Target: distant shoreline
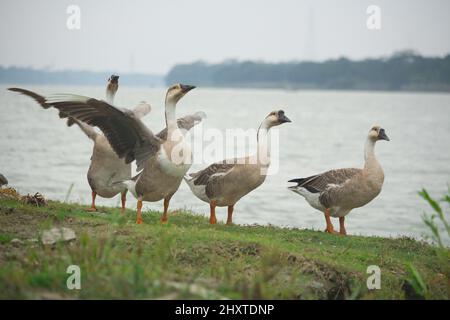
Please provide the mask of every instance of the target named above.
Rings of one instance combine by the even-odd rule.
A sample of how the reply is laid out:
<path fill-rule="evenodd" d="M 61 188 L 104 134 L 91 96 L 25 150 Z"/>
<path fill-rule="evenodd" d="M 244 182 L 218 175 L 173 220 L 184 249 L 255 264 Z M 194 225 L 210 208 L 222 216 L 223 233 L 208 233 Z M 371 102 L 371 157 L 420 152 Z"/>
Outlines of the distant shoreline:
<path fill-rule="evenodd" d="M 99 85 L 103 86 L 110 75 L 116 73 L 111 71 L 98 72 L 65 70 L 59 71 L 38 70 L 24 67 L 0 67 L 0 83 L 14 84 L 41 85 L 83 85 L 87 86 L 94 85 Z M 155 74 L 127 73 L 120 73 L 120 81 L 121 85 L 130 86 L 143 86 L 147 87 L 164 86 L 164 76 Z"/>
<path fill-rule="evenodd" d="M 302 90 L 369 91 L 402 92 L 433 92 L 446 93 L 450 92 L 450 54 L 444 57 L 425 57 L 408 51 L 395 54 L 388 58 L 370 59 L 355 61 L 343 58 L 321 62 L 298 62 L 272 63 L 248 61 L 227 61 L 217 64 L 208 64 L 202 61 L 176 65 L 166 75 L 135 73 L 119 73 L 122 86 L 149 87 L 164 87 L 173 83 L 186 83 L 205 88 L 252 89 L 276 89 L 297 91 Z M 4 84 L 27 85 L 99 85 L 103 86 L 106 80 L 113 72 L 108 71 L 100 72 L 66 70 L 62 71 L 39 70 L 23 67 L 0 67 L 0 83 Z"/>
<path fill-rule="evenodd" d="M 319 62 L 295 62 L 273 63 L 253 61 L 241 61 L 231 60 L 216 64 L 210 64 L 200 61 L 192 63 L 175 65 L 165 77 L 166 83 L 181 82 L 191 83 L 199 86 L 216 87 L 261 88 L 296 90 L 327 90 L 380 91 L 423 92 L 450 92 L 450 53 L 444 57 L 425 57 L 410 51 L 403 51 L 386 58 L 358 60 L 351 60 L 344 58 Z"/>
<path fill-rule="evenodd" d="M 353 88 L 349 89 L 335 89 L 313 88 L 294 88 L 272 87 L 267 87 L 263 88 L 259 87 L 251 87 L 215 86 L 205 85 L 198 88 L 204 89 L 227 90 L 264 90 L 286 92 L 329 92 L 344 93 L 348 92 L 359 93 L 373 93 L 408 94 L 406 93 L 415 94 L 443 94 L 445 95 L 450 94 L 450 90 L 446 91 L 430 90 L 394 90 L 372 89 L 357 89 Z M 78 87 L 96 87 L 103 88 L 104 84 L 94 84 L 88 85 L 84 84 L 56 83 L 22 83 L 0 82 L 0 87 L 6 88 L 18 86 L 41 86 L 45 87 L 47 86 L 67 88 L 71 86 Z M 138 88 L 159 89 L 164 90 L 167 86 L 166 84 L 150 85 L 145 85 L 121 84 L 121 88 Z"/>

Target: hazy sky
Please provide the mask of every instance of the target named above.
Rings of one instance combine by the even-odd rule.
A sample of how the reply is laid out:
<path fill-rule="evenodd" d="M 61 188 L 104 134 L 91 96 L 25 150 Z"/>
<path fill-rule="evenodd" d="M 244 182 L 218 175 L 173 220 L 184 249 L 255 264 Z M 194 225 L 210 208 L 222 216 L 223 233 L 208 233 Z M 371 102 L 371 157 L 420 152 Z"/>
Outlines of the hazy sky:
<path fill-rule="evenodd" d="M 129 71 L 151 73 L 165 73 L 176 63 L 203 60 L 210 62 L 218 62 L 227 59 L 252 59 L 276 62 L 294 60 L 321 60 L 343 56 L 356 59 L 389 55 L 395 51 L 411 48 L 423 54 L 441 56 L 450 52 L 450 0 L 313 0 L 309 1 L 291 0 L 146 0 L 95 0 L 58 0 L 0 0 L 0 66 L 31 66 L 37 68 L 91 70 L 102 71 L 111 70 L 119 72 Z M 381 10 L 381 31 L 368 30 L 366 26 L 366 8 L 372 4 L 378 5 Z M 70 4 L 78 5 L 81 11 L 81 30 L 69 30 L 66 26 L 68 15 L 65 11 Z"/>

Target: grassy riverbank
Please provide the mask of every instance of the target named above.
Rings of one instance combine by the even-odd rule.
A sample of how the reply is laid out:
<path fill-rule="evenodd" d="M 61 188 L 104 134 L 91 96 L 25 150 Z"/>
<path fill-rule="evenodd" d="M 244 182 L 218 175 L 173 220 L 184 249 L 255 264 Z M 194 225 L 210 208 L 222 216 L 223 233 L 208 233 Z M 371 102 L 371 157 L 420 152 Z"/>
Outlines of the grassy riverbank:
<path fill-rule="evenodd" d="M 328 235 L 322 232 L 257 226 L 210 226 L 206 218 L 187 212 L 172 212 L 168 224 L 160 224 L 158 212 L 144 212 L 144 225 L 136 225 L 134 212 L 130 209 L 123 216 L 117 208 L 101 208 L 100 213 L 88 213 L 83 206 L 50 201 L 46 207 L 36 207 L 10 199 L 0 201 L 0 298 L 79 298 L 83 299 L 100 298 L 176 299 L 181 298 L 233 298 L 340 299 L 346 298 L 363 299 L 399 299 L 423 297 L 431 299 L 449 299 L 449 252 L 407 238 L 395 239 L 372 237 Z M 63 226 L 73 229 L 78 237 L 75 241 L 46 246 L 37 241 L 42 231 L 55 226 Z M 81 290 L 68 290 L 66 286 L 66 267 L 75 264 L 81 268 Z M 381 290 L 369 290 L 366 285 L 368 265 L 378 265 L 381 270 Z"/>

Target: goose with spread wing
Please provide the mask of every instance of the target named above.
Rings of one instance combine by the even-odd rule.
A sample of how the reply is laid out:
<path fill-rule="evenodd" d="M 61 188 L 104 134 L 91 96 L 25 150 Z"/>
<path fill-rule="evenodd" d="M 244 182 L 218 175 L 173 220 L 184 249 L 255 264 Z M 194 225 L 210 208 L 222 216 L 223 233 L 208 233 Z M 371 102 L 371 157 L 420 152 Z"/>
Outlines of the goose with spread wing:
<path fill-rule="evenodd" d="M 94 144 L 89 168 L 87 174 L 87 179 L 91 189 L 91 207 L 86 211 L 97 211 L 96 204 L 96 199 L 97 195 L 104 198 L 112 198 L 121 192 L 121 211 L 124 212 L 126 204 L 126 197 L 127 189 L 124 185 L 116 184 L 115 182 L 131 178 L 131 165 L 118 157 L 112 148 L 105 136 L 97 132 L 93 127 L 86 123 L 70 117 L 67 121 L 67 125 L 70 126 L 77 124 L 81 130 Z M 106 92 L 106 101 L 112 105 L 119 86 L 118 80 L 120 76 L 112 74 L 108 80 Z M 47 101 L 45 97 L 25 89 L 17 88 L 9 88 L 9 90 L 21 93 L 34 99 L 45 109 L 52 107 Z M 144 116 L 152 110 L 149 104 L 142 102 L 133 111 L 134 115 L 139 118 Z"/>
<path fill-rule="evenodd" d="M 96 126 L 102 131 L 116 154 L 128 164 L 135 160 L 140 173 L 131 179 L 116 183 L 127 187 L 138 200 L 137 207 L 137 224 L 143 223 L 141 211 L 143 201 L 158 201 L 164 198 L 164 213 L 161 220 L 167 222 L 167 215 L 170 199 L 177 190 L 184 175 L 190 167 L 192 157 L 189 144 L 185 141 L 183 133 L 178 126 L 175 112 L 177 103 L 184 95 L 195 87 L 187 85 L 177 84 L 170 87 L 166 93 L 165 110 L 167 133 L 167 140 L 162 139 L 153 134 L 133 111 L 116 107 L 105 101 L 79 95 L 57 94 L 44 98 L 43 103 L 58 109 L 61 117 L 73 118 L 92 126 Z"/>
<path fill-rule="evenodd" d="M 215 212 L 216 206 L 222 207 L 227 205 L 228 209 L 227 225 L 232 224 L 232 217 L 235 204 L 243 197 L 261 185 L 265 180 L 270 163 L 270 154 L 268 144 L 268 137 L 269 129 L 287 122 L 292 122 L 286 116 L 283 110 L 278 110 L 272 112 L 264 119 L 259 128 L 257 134 L 257 154 L 241 158 L 230 159 L 212 164 L 204 169 L 186 176 L 185 180 L 194 194 L 202 201 L 209 203 L 210 207 L 210 223 L 215 225 L 217 221 Z"/>
<path fill-rule="evenodd" d="M 375 198 L 381 191 L 384 180 L 384 173 L 382 168 L 375 155 L 374 149 L 377 141 L 382 140 L 390 141 L 384 129 L 378 126 L 373 126 L 369 132 L 365 145 L 365 164 L 362 169 L 356 168 L 348 168 L 332 170 L 305 178 L 293 179 L 288 182 L 296 182 L 297 185 L 289 187 L 290 190 L 304 197 L 307 202 L 314 208 L 324 213 L 326 222 L 326 232 L 331 233 L 335 233 L 333 225 L 330 217 L 335 217 L 339 218 L 340 228 L 339 234 L 346 235 L 345 222 L 345 217 L 352 209 L 364 206 Z"/>

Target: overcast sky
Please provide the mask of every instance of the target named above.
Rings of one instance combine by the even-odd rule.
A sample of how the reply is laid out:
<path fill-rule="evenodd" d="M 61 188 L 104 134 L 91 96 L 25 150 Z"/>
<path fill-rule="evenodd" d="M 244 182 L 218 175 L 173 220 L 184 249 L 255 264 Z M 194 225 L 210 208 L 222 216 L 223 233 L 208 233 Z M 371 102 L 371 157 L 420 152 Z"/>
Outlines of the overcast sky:
<path fill-rule="evenodd" d="M 128 1 L 112 0 L 61 0 L 57 1 L 47 0 L 0 0 L 0 66 L 31 66 L 36 68 L 65 69 L 128 72 L 165 73 L 176 63 L 204 60 L 208 62 L 217 62 L 232 58 L 241 60 L 248 59 L 274 62 L 296 60 L 322 60 L 344 56 L 355 59 L 384 56 L 398 50 L 413 49 L 425 55 L 441 56 L 450 52 L 450 1 L 446 0 L 310 0 L 221 0 L 132 0 Z M 366 26 L 366 8 L 373 3 L 381 8 L 381 31 L 368 30 Z M 68 15 L 65 11 L 70 4 L 78 5 L 81 11 L 81 30 L 69 30 L 66 25 Z"/>

